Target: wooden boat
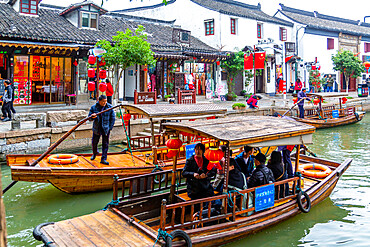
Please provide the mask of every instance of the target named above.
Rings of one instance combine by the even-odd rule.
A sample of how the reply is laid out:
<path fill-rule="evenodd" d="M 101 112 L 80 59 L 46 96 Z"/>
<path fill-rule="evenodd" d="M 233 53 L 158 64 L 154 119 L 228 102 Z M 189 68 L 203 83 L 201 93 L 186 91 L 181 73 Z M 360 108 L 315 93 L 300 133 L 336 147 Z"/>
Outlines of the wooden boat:
<path fill-rule="evenodd" d="M 361 121 L 365 114 L 365 112 L 357 112 L 355 106 L 347 107 L 342 107 L 342 98 L 349 95 L 345 93 L 312 93 L 307 95 L 310 97 L 316 97 L 320 100 L 318 104 L 318 108 L 314 107 L 314 109 L 305 109 L 305 118 L 299 118 L 295 116 L 292 116 L 295 120 L 304 123 L 309 124 L 318 128 L 326 128 L 333 127 L 355 123 Z M 329 98 L 331 97 L 335 97 L 339 98 L 339 108 L 336 108 L 334 105 L 330 106 L 322 106 L 323 98 Z"/>
<path fill-rule="evenodd" d="M 296 172 L 300 164 L 319 164 L 328 166 L 332 172 L 325 178 L 311 178 L 298 176 L 271 184 L 238 191 L 231 191 L 211 197 L 190 201 L 184 188 L 185 179 L 181 177 L 182 170 L 177 168 L 177 160 L 173 160 L 173 170 L 156 173 L 165 176 L 165 182 L 155 187 L 153 183 L 155 174 L 148 174 L 127 178 L 114 179 L 113 200 L 102 210 L 88 215 L 53 223 L 42 224 L 35 228 L 34 233 L 35 238 L 46 243 L 51 243 L 55 246 L 146 246 L 163 245 L 170 246 L 170 242 L 177 246 L 181 244 L 181 238 L 186 239 L 187 246 L 218 246 L 237 239 L 243 238 L 250 234 L 283 221 L 300 213 L 309 211 L 310 205 L 315 206 L 330 195 L 339 179 L 349 166 L 352 160 L 348 159 L 341 164 L 317 158 L 313 158 L 296 152 L 294 159 L 294 167 Z M 167 133 L 177 135 L 180 131 L 184 131 L 222 142 L 226 143 L 228 149 L 248 145 L 253 147 L 287 145 L 302 145 L 312 143 L 312 134 L 316 128 L 309 125 L 289 120 L 270 117 L 236 117 L 205 121 L 181 123 L 164 123 L 164 128 Z M 211 203 L 217 200 L 222 200 L 222 209 L 216 213 Z M 281 195 L 279 192 L 281 185 L 289 185 L 290 195 Z M 224 171 L 228 171 L 229 159 L 227 155 Z M 243 205 L 241 198 L 254 199 Z M 264 200 L 270 201 L 271 205 L 263 204 Z M 227 175 L 224 184 L 226 189 L 228 182 Z M 169 236 L 181 236 L 171 240 Z"/>
<path fill-rule="evenodd" d="M 107 190 L 112 189 L 113 180 L 113 176 L 126 177 L 149 173 L 155 170 L 167 170 L 171 168 L 172 159 L 168 159 L 166 155 L 168 151 L 165 143 L 167 136 L 154 133 L 154 122 L 172 119 L 190 119 L 222 116 L 226 113 L 227 109 L 214 104 L 168 105 L 160 104 L 151 105 L 146 105 L 122 105 L 130 114 L 144 116 L 150 120 L 151 129 L 152 135 L 139 137 L 130 138 L 130 146 L 133 151 L 133 155 L 128 151 L 117 153 L 110 153 L 107 160 L 110 165 L 104 165 L 100 163 L 100 156 L 93 161 L 90 160 L 91 154 L 78 154 L 78 162 L 71 164 L 50 164 L 49 160 L 50 154 L 46 155 L 39 161 L 40 155 L 16 154 L 7 155 L 7 164 L 11 167 L 12 181 L 25 181 L 32 182 L 49 183 L 65 193 L 77 193 Z M 185 148 L 180 149 L 180 165 L 184 166 L 185 158 Z M 190 137 L 182 137 L 184 142 L 190 143 Z M 197 137 L 196 141 L 209 142 Z M 130 132 L 130 125 L 128 125 L 128 132 Z"/>

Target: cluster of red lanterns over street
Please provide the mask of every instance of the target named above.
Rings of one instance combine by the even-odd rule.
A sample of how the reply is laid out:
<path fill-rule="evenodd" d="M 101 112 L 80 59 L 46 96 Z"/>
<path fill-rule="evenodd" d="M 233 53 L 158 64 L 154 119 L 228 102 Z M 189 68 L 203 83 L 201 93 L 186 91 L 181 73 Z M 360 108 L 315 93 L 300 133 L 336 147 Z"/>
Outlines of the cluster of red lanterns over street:
<path fill-rule="evenodd" d="M 104 69 L 99 69 L 99 67 L 102 67 L 106 65 L 105 59 L 104 58 L 98 59 L 100 58 L 93 55 L 89 55 L 88 59 L 88 63 L 93 66 L 96 65 L 96 68 L 89 68 L 88 71 L 88 76 L 90 80 L 88 84 L 88 90 L 91 91 L 95 91 L 96 87 L 95 82 L 93 81 L 96 76 L 97 80 L 102 79 L 106 79 L 107 77 L 107 71 Z M 105 82 L 101 82 L 98 87 L 99 91 L 104 92 L 105 92 L 107 88 L 107 84 Z"/>

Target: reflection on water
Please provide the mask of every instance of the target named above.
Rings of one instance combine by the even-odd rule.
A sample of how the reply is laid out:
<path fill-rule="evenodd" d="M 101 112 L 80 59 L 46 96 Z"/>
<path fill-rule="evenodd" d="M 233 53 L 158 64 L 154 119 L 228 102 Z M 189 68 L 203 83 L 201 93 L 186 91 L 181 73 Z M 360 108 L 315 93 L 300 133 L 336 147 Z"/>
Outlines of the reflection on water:
<path fill-rule="evenodd" d="M 229 246 L 345 246 L 369 246 L 368 239 L 368 230 L 370 226 L 370 215 L 369 211 L 370 197 L 365 196 L 370 194 L 370 166 L 369 137 L 370 117 L 368 113 L 364 120 L 357 124 L 317 131 L 314 135 L 314 145 L 309 146 L 311 150 L 321 157 L 339 162 L 343 162 L 347 158 L 354 158 L 352 164 L 339 181 L 331 196 L 318 205 L 314 206 L 308 214 L 300 214 L 286 221 L 243 239 L 229 244 Z M 61 220 L 92 213 L 104 207 L 112 198 L 112 191 L 77 195 L 69 195 L 59 191 L 49 184 L 19 182 L 4 195 L 9 246 L 41 246 L 39 242 L 33 239 L 32 234 L 34 227 L 41 223 Z M 3 188 L 10 183 L 10 169 L 5 166 L 1 166 Z"/>

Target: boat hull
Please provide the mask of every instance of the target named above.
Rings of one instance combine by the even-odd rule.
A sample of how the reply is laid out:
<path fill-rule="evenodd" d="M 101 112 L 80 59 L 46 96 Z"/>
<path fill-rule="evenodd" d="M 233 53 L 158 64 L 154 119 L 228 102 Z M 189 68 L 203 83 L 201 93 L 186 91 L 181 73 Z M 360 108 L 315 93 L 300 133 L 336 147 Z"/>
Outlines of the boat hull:
<path fill-rule="evenodd" d="M 358 113 L 358 116 L 354 115 L 337 118 L 325 119 L 303 118 L 291 117 L 297 121 L 311 125 L 317 128 L 317 129 L 324 128 L 328 128 L 340 126 L 350 124 L 356 123 L 362 120 L 365 114 L 366 113 Z"/>

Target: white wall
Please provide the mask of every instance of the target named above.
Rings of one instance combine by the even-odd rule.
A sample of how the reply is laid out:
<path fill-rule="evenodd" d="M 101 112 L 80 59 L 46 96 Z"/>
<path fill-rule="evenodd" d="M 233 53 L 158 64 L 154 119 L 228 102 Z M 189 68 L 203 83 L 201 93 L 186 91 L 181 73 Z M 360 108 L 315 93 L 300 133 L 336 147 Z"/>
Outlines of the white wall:
<path fill-rule="evenodd" d="M 133 98 L 134 97 L 134 93 L 136 81 L 136 77 L 135 75 L 136 73 L 135 66 L 131 66 L 126 69 L 124 73 L 125 82 L 123 84 L 120 90 L 120 94 L 122 91 L 122 96 L 125 91 L 125 96 L 122 97 L 129 97 Z M 131 76 L 130 71 L 133 71 L 133 73 Z M 124 87 L 126 88 L 123 88 Z"/>
<path fill-rule="evenodd" d="M 79 27 L 78 18 L 78 16 L 79 12 L 77 11 L 74 11 L 67 13 L 65 16 L 66 19 L 74 25 L 74 26 Z"/>

